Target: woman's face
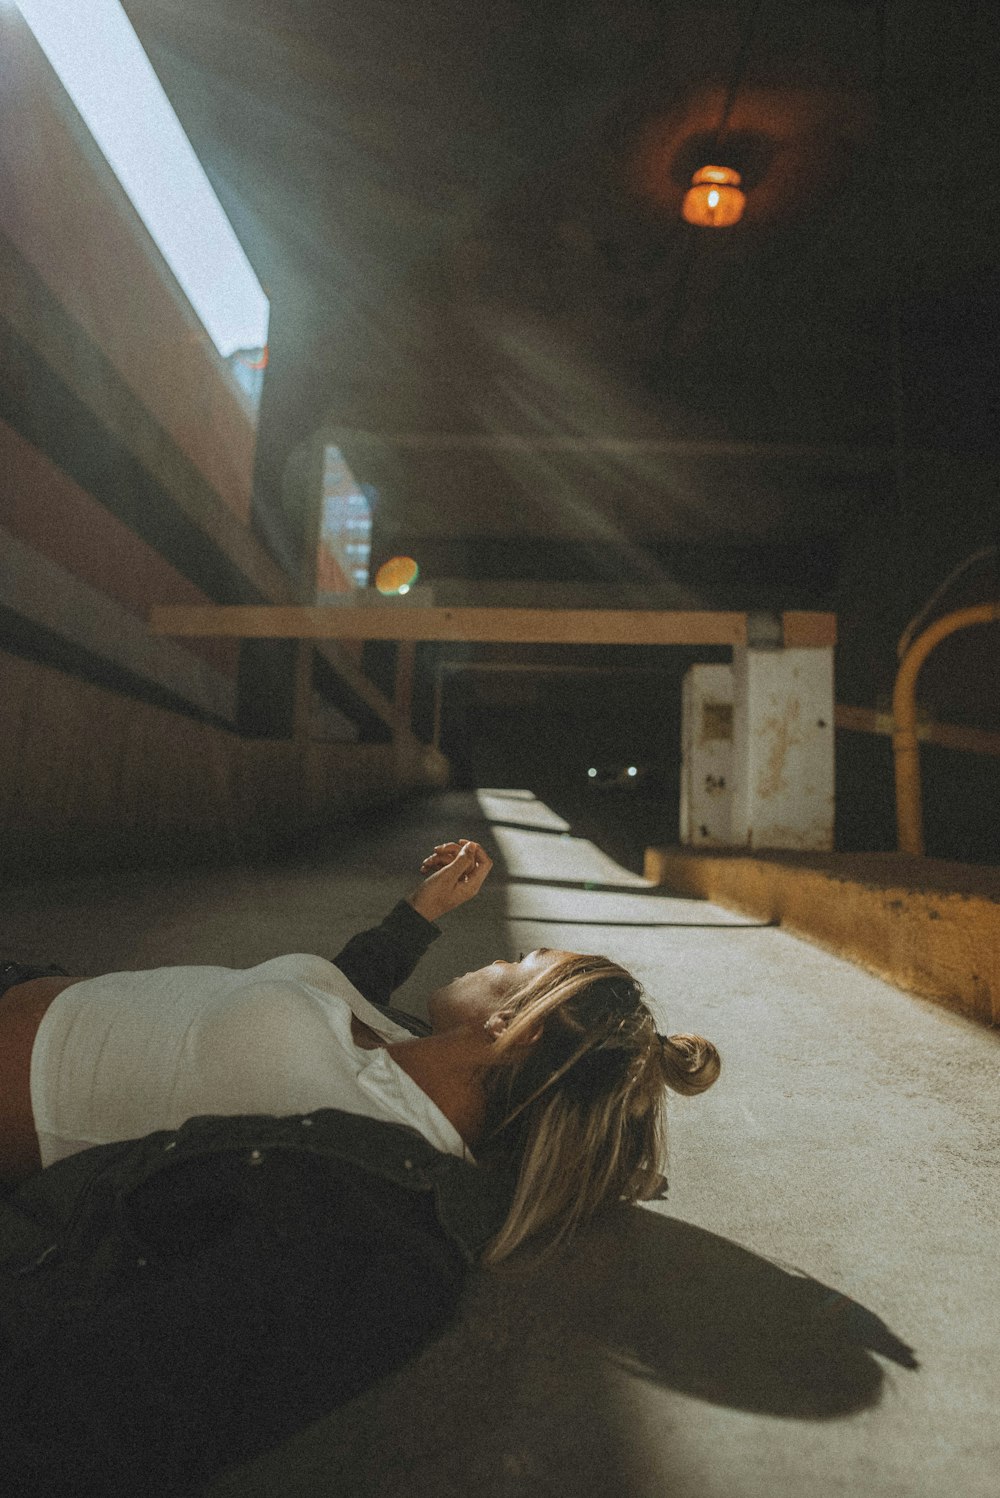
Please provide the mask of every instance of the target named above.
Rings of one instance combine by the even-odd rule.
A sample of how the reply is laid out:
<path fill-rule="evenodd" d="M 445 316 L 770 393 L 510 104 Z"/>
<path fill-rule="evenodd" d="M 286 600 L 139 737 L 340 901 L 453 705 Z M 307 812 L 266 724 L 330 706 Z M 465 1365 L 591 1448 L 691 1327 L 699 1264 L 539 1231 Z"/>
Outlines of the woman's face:
<path fill-rule="evenodd" d="M 503 1005 L 513 993 L 546 969 L 572 954 L 559 950 L 539 948 L 528 953 L 515 962 L 499 959 L 487 966 L 464 974 L 432 992 L 428 1001 L 428 1013 L 435 1033 L 470 1024 L 480 1027 Z"/>

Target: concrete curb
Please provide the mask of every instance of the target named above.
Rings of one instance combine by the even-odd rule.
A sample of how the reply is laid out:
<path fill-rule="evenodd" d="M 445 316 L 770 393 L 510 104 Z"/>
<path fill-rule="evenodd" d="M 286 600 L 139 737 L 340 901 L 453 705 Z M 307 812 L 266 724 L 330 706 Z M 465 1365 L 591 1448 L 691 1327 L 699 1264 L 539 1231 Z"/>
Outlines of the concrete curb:
<path fill-rule="evenodd" d="M 994 870 L 883 854 L 757 854 L 650 847 L 645 850 L 645 877 L 679 894 L 697 896 L 761 920 L 772 921 L 899 986 L 990 1025 L 1000 1025 L 1000 878 Z"/>

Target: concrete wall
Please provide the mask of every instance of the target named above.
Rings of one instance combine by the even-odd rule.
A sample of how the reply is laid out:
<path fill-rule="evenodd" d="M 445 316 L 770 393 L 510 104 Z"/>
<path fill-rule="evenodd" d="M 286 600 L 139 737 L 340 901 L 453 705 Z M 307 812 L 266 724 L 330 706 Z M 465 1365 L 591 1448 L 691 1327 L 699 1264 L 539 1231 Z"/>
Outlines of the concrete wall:
<path fill-rule="evenodd" d="M 234 514 L 245 521 L 249 514 L 255 440 L 254 421 L 245 397 L 208 337 L 23 20 L 7 6 L 1 18 L 0 87 L 4 101 L 4 128 L 0 138 L 0 229 L 76 329 L 107 360 L 117 377 L 139 396 L 146 411 Z"/>
<path fill-rule="evenodd" d="M 427 769 L 417 749 L 402 755 L 390 744 L 313 743 L 302 747 L 289 740 L 251 739 L 0 651 L 0 693 L 5 731 L 0 737 L 0 876 L 13 883 L 110 866 L 241 860 L 305 845 L 324 828 L 367 807 L 385 805 L 425 780 Z"/>
<path fill-rule="evenodd" d="M 0 809 L 5 833 L 0 864 L 9 878 L 98 861 L 234 855 L 287 841 L 288 832 L 387 799 L 413 782 L 415 768 L 388 745 L 328 744 L 301 751 L 285 739 L 240 738 L 241 704 L 255 677 L 237 642 L 156 640 L 145 625 L 149 604 L 295 602 L 298 587 L 251 528 L 256 415 L 210 341 L 17 11 L 0 9 L 0 96 L 4 101 L 0 151 Z"/>

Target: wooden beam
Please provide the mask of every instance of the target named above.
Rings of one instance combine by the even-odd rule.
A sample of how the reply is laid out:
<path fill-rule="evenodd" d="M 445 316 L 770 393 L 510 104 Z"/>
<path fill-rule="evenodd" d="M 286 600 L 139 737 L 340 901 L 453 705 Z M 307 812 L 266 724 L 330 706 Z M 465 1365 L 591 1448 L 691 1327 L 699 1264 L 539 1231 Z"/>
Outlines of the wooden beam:
<path fill-rule="evenodd" d="M 299 641 L 296 650 L 293 719 L 293 738 L 301 745 L 308 744 L 310 737 L 312 710 L 313 684 L 313 657 L 315 648 L 310 642 Z"/>
<path fill-rule="evenodd" d="M 603 676 L 628 675 L 663 676 L 667 668 L 663 661 L 659 665 L 625 666 L 619 664 L 600 666 L 564 662 L 474 661 L 453 661 L 445 660 L 438 663 L 438 671 L 445 674 L 533 674 Z"/>
<path fill-rule="evenodd" d="M 414 606 L 162 606 L 151 609 L 150 621 L 153 634 L 189 637 L 218 636 L 242 638 L 371 639 L 499 643 L 597 645 L 742 645 L 748 638 L 745 613 L 725 611 L 595 610 L 506 608 L 449 608 Z"/>
<path fill-rule="evenodd" d="M 416 645 L 412 640 L 398 641 L 395 666 L 394 697 L 394 708 L 396 716 L 396 735 L 409 733 L 411 727 Z"/>
<path fill-rule="evenodd" d="M 837 614 L 818 612 L 788 611 L 782 614 L 783 634 L 783 645 L 787 648 L 831 648 L 837 644 Z"/>
<path fill-rule="evenodd" d="M 396 714 L 394 705 L 364 673 L 360 666 L 342 649 L 333 642 L 317 645 L 317 650 L 361 701 L 367 705 L 374 715 L 392 729 L 396 723 Z"/>
<path fill-rule="evenodd" d="M 330 429 L 330 440 L 356 447 L 433 452 L 467 451 L 493 453 L 577 453 L 628 458 L 664 457 L 680 460 L 739 460 L 828 462 L 865 472 L 881 468 L 892 460 L 893 448 L 883 445 L 862 444 L 753 442 L 713 439 L 684 439 L 503 432 L 405 431 L 386 432 L 337 426 Z"/>

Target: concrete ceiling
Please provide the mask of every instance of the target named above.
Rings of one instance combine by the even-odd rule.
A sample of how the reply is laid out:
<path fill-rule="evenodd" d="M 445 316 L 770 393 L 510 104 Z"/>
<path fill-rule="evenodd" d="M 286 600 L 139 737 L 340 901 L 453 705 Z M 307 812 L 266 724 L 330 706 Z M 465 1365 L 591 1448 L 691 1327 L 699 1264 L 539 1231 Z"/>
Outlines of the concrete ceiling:
<path fill-rule="evenodd" d="M 260 484 L 278 494 L 289 453 L 320 429 L 341 443 L 358 476 L 379 488 L 381 534 L 388 545 L 520 538 L 539 549 L 562 542 L 618 548 L 624 560 L 646 545 L 782 541 L 839 534 L 878 499 L 895 444 L 995 454 L 1000 242 L 1000 179 L 992 168 L 1000 34 L 991 6 L 921 0 L 854 3 L 598 0 L 125 0 L 126 8 L 272 300 L 271 363 L 261 416 Z M 720 155 L 746 175 L 746 219 L 732 231 L 698 230 L 681 222 L 680 203 L 693 168 Z"/>

